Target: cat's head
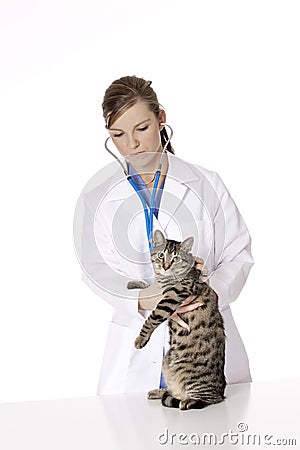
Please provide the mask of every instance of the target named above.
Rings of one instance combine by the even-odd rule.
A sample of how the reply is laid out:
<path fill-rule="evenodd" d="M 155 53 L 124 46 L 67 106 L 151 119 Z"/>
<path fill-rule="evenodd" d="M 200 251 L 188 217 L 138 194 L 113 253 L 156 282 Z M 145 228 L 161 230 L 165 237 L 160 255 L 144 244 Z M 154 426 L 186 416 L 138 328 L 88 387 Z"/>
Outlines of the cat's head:
<path fill-rule="evenodd" d="M 194 237 L 189 237 L 182 242 L 166 239 L 161 231 L 157 230 L 154 233 L 153 242 L 153 246 L 151 254 L 151 258 L 155 273 L 157 276 L 168 277 L 180 280 L 187 274 L 194 264 L 194 258 L 191 253 L 191 251 L 194 241 Z"/>

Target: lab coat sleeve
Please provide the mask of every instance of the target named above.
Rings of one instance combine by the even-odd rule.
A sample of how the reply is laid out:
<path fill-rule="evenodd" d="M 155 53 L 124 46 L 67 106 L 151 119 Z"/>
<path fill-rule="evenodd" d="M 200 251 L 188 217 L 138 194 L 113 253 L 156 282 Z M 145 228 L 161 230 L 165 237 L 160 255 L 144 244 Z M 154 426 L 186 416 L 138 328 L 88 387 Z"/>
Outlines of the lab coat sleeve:
<path fill-rule="evenodd" d="M 79 258 L 82 268 L 82 279 L 94 293 L 109 303 L 114 308 L 122 310 L 126 315 L 140 319 L 144 314 L 138 310 L 138 299 L 140 290 L 127 290 L 128 277 L 122 271 L 120 266 L 114 257 L 110 240 L 106 233 L 102 222 L 99 215 L 95 214 L 96 209 L 94 204 L 95 200 L 87 194 L 83 195 L 84 212 L 81 236 L 81 253 Z M 102 256 L 105 255 L 105 260 Z"/>
<path fill-rule="evenodd" d="M 214 254 L 215 266 L 210 277 L 210 285 L 217 292 L 219 299 L 219 307 L 221 310 L 236 299 L 240 293 L 247 279 L 250 270 L 254 262 L 251 253 L 251 238 L 245 223 L 227 189 L 217 173 L 213 173 L 213 184 L 219 200 L 213 220 L 214 228 Z"/>

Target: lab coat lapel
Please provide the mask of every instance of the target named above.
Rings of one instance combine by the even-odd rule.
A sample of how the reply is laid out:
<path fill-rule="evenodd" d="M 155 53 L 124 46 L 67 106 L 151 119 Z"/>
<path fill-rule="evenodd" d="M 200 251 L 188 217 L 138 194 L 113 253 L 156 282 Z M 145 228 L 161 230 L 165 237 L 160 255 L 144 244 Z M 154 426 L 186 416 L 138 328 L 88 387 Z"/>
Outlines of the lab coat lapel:
<path fill-rule="evenodd" d="M 164 189 L 170 192 L 176 187 L 174 194 L 178 199 L 177 207 L 182 201 L 185 193 L 188 188 L 190 182 L 199 180 L 199 172 L 193 171 L 192 166 L 169 152 L 167 152 L 169 166 Z M 109 194 L 108 201 L 123 200 L 134 191 L 134 190 L 126 178 L 122 170 L 119 166 L 116 171 L 112 176 L 108 188 Z M 162 202 L 164 201 L 162 197 Z"/>
<path fill-rule="evenodd" d="M 121 168 L 118 168 L 115 174 L 111 178 L 107 191 L 107 196 L 106 201 L 113 202 L 117 201 L 121 202 L 126 198 L 134 193 L 134 190 L 126 178 L 124 173 Z"/>
<path fill-rule="evenodd" d="M 188 194 L 190 182 L 198 180 L 199 176 L 191 169 L 191 166 L 184 161 L 170 153 L 168 153 L 168 158 L 169 166 L 161 202 L 160 206 L 159 221 L 161 227 L 165 230 L 169 225 L 176 212 Z"/>
<path fill-rule="evenodd" d="M 193 171 L 192 166 L 169 152 L 167 153 L 169 165 L 161 200 L 158 219 L 154 216 L 153 221 L 153 229 L 160 229 L 163 233 L 169 225 L 178 208 L 179 208 L 189 191 L 189 183 L 195 181 L 199 180 L 199 174 Z M 133 188 L 125 177 L 121 168 L 120 167 L 112 177 L 108 188 L 107 201 L 112 202 L 115 208 L 128 197 L 133 195 L 138 203 L 137 208 L 143 208 L 139 198 L 136 194 Z"/>
<path fill-rule="evenodd" d="M 133 195 L 136 200 L 137 204 L 137 210 L 139 209 L 143 212 L 143 207 L 140 199 L 131 185 L 126 178 L 122 170 L 120 168 L 114 175 L 111 179 L 108 190 L 107 198 L 106 200 L 114 206 L 114 209 L 117 209 L 119 204 L 123 202 L 127 198 Z M 153 220 L 153 228 L 158 229 L 163 232 L 164 230 L 164 225 L 162 225 L 158 219 L 154 215 Z"/>
<path fill-rule="evenodd" d="M 123 171 L 120 169 L 112 177 L 108 186 L 105 202 L 107 206 L 106 212 L 109 212 L 109 219 L 111 223 L 119 217 L 116 223 L 127 233 L 126 237 L 121 247 L 126 241 L 129 246 L 127 250 L 132 252 L 132 256 L 128 258 L 122 258 L 122 269 L 126 272 L 132 274 L 134 267 L 137 271 L 134 276 L 136 278 L 143 276 L 143 278 L 148 278 L 153 276 L 153 268 L 150 259 L 146 225 L 142 203 L 139 197 L 124 175 Z M 164 231 L 159 223 L 155 223 L 156 219 L 154 215 L 153 225 L 153 229 L 159 229 L 163 232 Z M 125 250 L 120 252 L 120 248 L 118 247 L 117 253 L 126 254 Z M 132 265 L 133 259 L 140 264 Z M 119 212 L 123 209 L 123 213 L 118 216 Z"/>

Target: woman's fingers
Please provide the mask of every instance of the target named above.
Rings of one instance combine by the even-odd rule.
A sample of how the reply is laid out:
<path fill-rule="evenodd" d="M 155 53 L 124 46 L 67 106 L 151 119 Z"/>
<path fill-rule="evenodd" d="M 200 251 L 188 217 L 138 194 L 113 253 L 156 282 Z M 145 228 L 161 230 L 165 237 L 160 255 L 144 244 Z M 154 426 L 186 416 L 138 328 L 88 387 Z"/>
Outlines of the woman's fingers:
<path fill-rule="evenodd" d="M 197 295 L 192 295 L 188 296 L 182 303 L 181 306 L 186 305 L 190 303 L 197 298 Z"/>
<path fill-rule="evenodd" d="M 209 285 L 208 270 L 206 266 L 204 265 L 204 261 L 203 259 L 199 257 L 195 257 L 195 267 L 197 270 L 201 272 L 200 281 L 203 282 L 204 282 Z"/>
<path fill-rule="evenodd" d="M 196 295 L 191 295 L 185 299 L 182 303 L 170 317 L 169 319 L 173 320 L 177 323 L 184 328 L 188 329 L 190 332 L 190 327 L 185 321 L 178 316 L 178 313 L 183 313 L 191 311 L 203 305 L 203 302 L 199 301 L 192 303 L 198 296 Z M 203 259 L 199 257 L 195 257 L 195 265 L 196 269 L 200 271 L 201 275 L 202 281 L 205 281 L 208 285 L 209 281 L 207 275 L 208 272 Z"/>
<path fill-rule="evenodd" d="M 169 319 L 171 319 L 178 323 L 178 324 L 184 328 L 188 329 L 190 332 L 190 328 L 189 325 L 185 322 L 178 316 L 176 312 L 172 314 Z"/>
<path fill-rule="evenodd" d="M 190 311 L 191 311 L 198 308 L 198 307 L 203 305 L 203 302 L 195 302 L 195 303 L 187 305 L 181 305 L 181 306 L 177 308 L 176 313 L 184 313 Z"/>
<path fill-rule="evenodd" d="M 201 258 L 196 256 L 195 258 L 195 262 L 199 264 L 203 264 L 202 265 L 204 264 L 204 260 Z"/>
<path fill-rule="evenodd" d="M 188 324 L 182 319 L 178 316 L 178 313 L 183 313 L 191 311 L 198 308 L 199 306 L 203 305 L 203 302 L 198 301 L 194 303 L 190 303 L 197 298 L 197 295 L 191 295 L 183 301 L 183 302 L 170 317 L 169 319 L 173 320 L 177 323 L 184 328 L 188 329 L 190 332 L 190 328 Z"/>
<path fill-rule="evenodd" d="M 205 277 L 201 277 L 201 280 L 202 282 L 208 284 L 206 285 L 210 285 L 210 282 L 208 277 L 204 276 Z"/>
<path fill-rule="evenodd" d="M 195 257 L 195 266 L 197 270 L 202 270 L 202 269 L 204 266 L 204 261 L 203 259 L 199 257 Z"/>

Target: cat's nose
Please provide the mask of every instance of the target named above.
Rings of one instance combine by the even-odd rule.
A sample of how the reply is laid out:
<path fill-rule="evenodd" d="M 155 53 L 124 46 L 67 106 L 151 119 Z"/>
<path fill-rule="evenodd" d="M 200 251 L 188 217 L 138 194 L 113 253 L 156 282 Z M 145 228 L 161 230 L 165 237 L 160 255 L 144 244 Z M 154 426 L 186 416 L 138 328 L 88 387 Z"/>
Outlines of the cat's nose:
<path fill-rule="evenodd" d="M 169 269 L 171 265 L 170 262 L 166 261 L 163 263 L 163 267 L 165 271 Z"/>

